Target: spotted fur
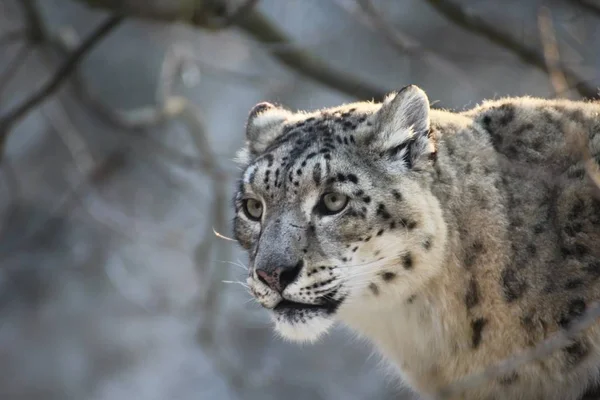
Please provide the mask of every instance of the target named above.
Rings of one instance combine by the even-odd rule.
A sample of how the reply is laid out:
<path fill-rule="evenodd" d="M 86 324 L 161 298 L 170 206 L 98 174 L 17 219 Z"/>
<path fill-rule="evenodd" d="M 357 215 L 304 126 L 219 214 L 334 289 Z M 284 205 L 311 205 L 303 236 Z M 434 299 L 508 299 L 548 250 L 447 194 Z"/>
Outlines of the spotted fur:
<path fill-rule="evenodd" d="M 257 301 L 271 312 L 278 332 L 286 338 L 299 341 L 315 341 L 338 320 L 371 340 L 396 367 L 404 382 L 423 396 L 531 346 L 568 327 L 587 310 L 591 302 L 600 300 L 600 201 L 586 174 L 581 160 L 570 139 L 576 134 L 588 140 L 590 155 L 600 162 L 600 105 L 596 103 L 528 98 L 509 98 L 488 102 L 462 113 L 431 109 L 425 92 L 410 85 L 379 104 L 363 102 L 311 112 L 293 112 L 271 104 L 259 103 L 248 116 L 247 145 L 238 158 L 244 169 L 235 199 L 235 237 L 250 255 L 248 284 Z M 600 328 L 595 325 L 564 349 L 543 360 L 530 363 L 500 379 L 462 393 L 460 399 L 577 399 L 600 375 Z M 348 197 L 344 210 L 332 214 L 322 206 L 323 195 L 334 192 Z M 263 209 L 259 220 L 250 220 L 243 210 L 246 198 L 260 199 Z M 285 287 L 279 292 L 262 277 L 266 273 L 288 274 Z"/>

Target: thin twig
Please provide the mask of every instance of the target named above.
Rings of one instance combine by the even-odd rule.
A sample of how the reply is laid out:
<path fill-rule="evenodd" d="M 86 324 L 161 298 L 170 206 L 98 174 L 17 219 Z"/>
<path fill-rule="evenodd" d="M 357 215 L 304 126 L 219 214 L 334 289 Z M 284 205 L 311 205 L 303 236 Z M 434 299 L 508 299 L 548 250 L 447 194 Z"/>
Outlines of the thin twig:
<path fill-rule="evenodd" d="M 226 17 L 222 24 L 222 28 L 226 28 L 236 24 L 242 19 L 244 18 L 245 14 L 249 13 L 253 9 L 255 8 L 260 0 L 246 0 L 245 3 L 240 6 L 230 15 Z"/>
<path fill-rule="evenodd" d="M 546 65 L 552 86 L 555 93 L 556 97 L 562 97 L 566 95 L 570 89 L 560 64 L 560 54 L 553 25 L 551 11 L 546 7 L 540 7 L 538 15 L 538 26 L 540 33 L 540 38 L 542 43 L 544 56 Z"/>
<path fill-rule="evenodd" d="M 96 162 L 93 155 L 85 141 L 76 130 L 69 118 L 60 99 L 55 104 L 51 103 L 46 107 L 41 107 L 42 111 L 48 119 L 55 132 L 61 139 L 70 153 L 76 167 L 81 175 L 83 176 L 93 169 Z"/>
<path fill-rule="evenodd" d="M 494 24 L 490 23 L 483 18 L 475 14 L 466 12 L 460 5 L 454 3 L 450 0 L 424 0 L 441 14 L 459 26 L 478 35 L 482 36 L 499 46 L 508 50 L 517 56 L 524 62 L 546 73 L 549 73 L 544 57 L 536 50 L 527 46 L 509 33 L 502 30 L 499 24 Z M 587 84 L 585 79 L 578 76 L 577 73 L 563 66 L 563 71 L 566 79 L 570 87 L 574 87 L 582 97 L 590 99 L 598 99 L 598 89 Z"/>
<path fill-rule="evenodd" d="M 379 100 L 383 99 L 387 91 L 363 82 L 359 79 L 344 72 L 332 69 L 309 52 L 292 45 L 290 40 L 277 26 L 273 24 L 262 14 L 252 9 L 237 25 L 255 39 L 264 44 L 271 45 L 284 45 L 285 48 L 272 48 L 270 53 L 283 64 L 295 71 L 328 87 L 361 99 L 372 99 Z"/>
<path fill-rule="evenodd" d="M 6 114 L 0 118 L 0 158 L 3 153 L 5 141 L 12 126 L 31 111 L 35 107 L 59 89 L 72 72 L 76 69 L 82 59 L 109 33 L 120 24 L 123 19 L 123 16 L 111 16 L 101 23 L 99 27 L 82 42 L 81 46 L 70 55 L 70 56 L 49 81 L 42 86 L 42 88 L 22 103 L 16 106 Z"/>
<path fill-rule="evenodd" d="M 383 38 L 387 40 L 390 44 L 402 53 L 420 53 L 423 51 L 422 47 L 393 27 L 375 7 L 371 0 L 356 0 L 363 12 L 367 17 L 377 28 L 382 35 Z"/>
<path fill-rule="evenodd" d="M 24 16 L 27 22 L 27 32 L 28 40 L 32 43 L 38 43 L 43 41 L 46 35 L 46 26 L 42 17 L 41 16 L 39 11 L 35 4 L 36 0 L 22 0 L 19 2 L 22 7 Z"/>
<path fill-rule="evenodd" d="M 356 0 L 363 13 L 370 22 L 371 27 L 375 28 L 388 42 L 402 54 L 413 55 L 421 58 L 428 62 L 435 68 L 441 72 L 443 71 L 456 78 L 460 78 L 462 86 L 467 86 L 473 88 L 472 80 L 464 74 L 464 71 L 456 66 L 451 62 L 433 52 L 425 48 L 414 39 L 400 31 L 390 24 L 381 12 L 376 8 L 371 0 Z"/>
<path fill-rule="evenodd" d="M 202 158 L 184 153 L 161 142 L 148 134 L 148 130 L 157 126 L 162 123 L 179 116 L 182 107 L 177 103 L 181 100 L 176 97 L 171 99 L 165 96 L 171 93 L 171 86 L 167 89 L 160 85 L 161 89 L 157 93 L 156 105 L 149 105 L 130 110 L 121 110 L 110 106 L 95 95 L 85 83 L 78 71 L 74 71 L 71 75 L 69 80 L 76 96 L 87 109 L 100 119 L 101 123 L 107 124 L 111 130 L 127 135 L 136 140 L 134 151 L 144 154 L 155 152 L 170 159 L 185 168 L 210 170 L 211 166 L 205 162 Z M 79 46 L 80 40 L 74 32 L 66 31 L 56 36 L 47 37 L 47 44 L 61 56 L 69 56 L 71 49 Z M 47 51 L 42 54 L 47 56 L 49 62 L 53 62 L 53 53 Z M 161 73 L 162 78 L 172 81 L 172 77 L 166 77 Z"/>
<path fill-rule="evenodd" d="M 600 316 L 600 303 L 592 303 L 582 317 L 574 321 L 572 325 L 565 329 L 559 331 L 546 340 L 533 347 L 528 349 L 517 355 L 513 356 L 487 368 L 481 373 L 474 374 L 448 385 L 438 392 L 436 399 L 449 399 L 463 391 L 472 388 L 477 387 L 488 382 L 508 375 L 523 365 L 533 361 L 544 359 L 559 350 L 569 346 L 578 335 L 588 328 L 595 324 Z"/>
<path fill-rule="evenodd" d="M 130 149 L 119 149 L 112 152 L 101 161 L 85 176 L 65 192 L 57 203 L 49 213 L 47 217 L 35 224 L 28 226 L 25 233 L 20 237 L 11 237 L 9 242 L 5 237 L 0 243 L 0 261 L 17 254 L 17 250 L 30 241 L 44 234 L 52 221 L 55 217 L 66 210 L 70 209 L 81 194 L 83 190 L 91 185 L 97 185 L 111 178 L 114 174 L 122 169 L 125 164 L 130 152 Z"/>
<path fill-rule="evenodd" d="M 251 8 L 237 19 L 234 26 L 240 28 L 257 41 L 266 46 L 272 55 L 288 68 L 327 87 L 359 99 L 367 99 L 382 100 L 389 90 L 365 82 L 360 78 L 341 70 L 334 69 L 308 51 L 300 48 L 276 25 L 270 21 L 267 17 L 255 8 Z M 181 21 L 205 29 L 215 29 L 214 19 L 220 20 L 220 16 L 211 17 L 205 13 L 210 11 L 210 7 L 197 9 L 192 10 L 197 13 L 204 13 L 196 18 L 190 18 L 183 13 L 174 11 L 170 9 L 163 12 L 159 9 L 151 9 L 146 2 L 131 0 L 122 0 L 117 7 L 114 1 L 104 0 L 94 0 L 92 6 L 114 11 L 118 10 L 132 16 L 167 21 Z M 78 0 L 86 3 L 86 0 Z"/>

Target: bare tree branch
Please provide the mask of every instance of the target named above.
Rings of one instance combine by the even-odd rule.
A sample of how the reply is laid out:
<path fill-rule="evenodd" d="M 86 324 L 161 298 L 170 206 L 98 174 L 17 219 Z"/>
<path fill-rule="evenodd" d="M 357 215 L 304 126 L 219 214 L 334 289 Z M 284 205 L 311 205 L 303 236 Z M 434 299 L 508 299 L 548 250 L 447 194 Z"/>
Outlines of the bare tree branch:
<path fill-rule="evenodd" d="M 260 0 L 246 0 L 245 3 L 236 10 L 230 15 L 226 18 L 223 24 L 223 27 L 228 27 L 237 24 L 240 20 L 244 18 L 244 15 L 250 12 L 255 8 Z"/>
<path fill-rule="evenodd" d="M 381 100 L 385 96 L 386 90 L 374 87 L 361 81 L 360 79 L 338 70 L 334 70 L 308 52 L 292 45 L 290 39 L 264 16 L 255 11 L 248 14 L 238 22 L 238 26 L 261 43 L 269 45 L 284 45 L 285 47 L 271 49 L 271 54 L 283 64 L 303 75 L 335 90 L 363 99 L 372 99 Z"/>
<path fill-rule="evenodd" d="M 302 75 L 335 90 L 357 98 L 382 100 L 388 90 L 364 82 L 360 79 L 346 72 L 334 69 L 309 52 L 296 46 L 289 37 L 258 10 L 252 8 L 234 20 L 234 25 L 244 31 L 260 43 L 266 45 L 272 55 L 284 65 Z M 168 2 L 152 1 L 150 5 L 144 0 L 125 0 L 118 2 L 114 0 L 78 0 L 87 4 L 110 10 L 117 10 L 129 16 L 168 21 L 182 21 L 204 29 L 219 29 L 223 18 L 219 15 L 210 14 L 215 9 L 219 9 L 218 4 L 224 5 L 223 0 L 212 0 L 206 3 L 202 1 L 194 0 L 187 1 L 189 12 L 185 13 Z M 151 4 L 160 3 L 161 7 L 153 9 Z"/>
<path fill-rule="evenodd" d="M 48 216 L 38 223 L 28 226 L 24 235 L 17 238 L 13 238 L 11 245 L 4 253 L 0 253 L 0 261 L 13 256 L 21 246 L 39 236 L 44 234 L 50 223 L 57 215 L 70 208 L 85 188 L 89 187 L 89 185 L 98 185 L 113 177 L 116 173 L 122 169 L 126 162 L 129 154 L 130 149 L 118 149 L 110 153 L 102 160 L 85 176 L 63 194 L 61 198 L 49 213 Z"/>
<path fill-rule="evenodd" d="M 547 69 L 549 74 L 551 84 L 557 97 L 562 97 L 567 94 L 569 90 L 569 86 L 560 65 L 560 55 L 553 25 L 551 11 L 546 7 L 540 7 L 538 15 L 538 27 L 540 32 L 540 36 L 543 48 L 543 52 Z"/>
<path fill-rule="evenodd" d="M 407 35 L 401 32 L 389 23 L 383 15 L 377 9 L 371 0 L 356 0 L 364 14 L 371 23 L 372 27 L 378 30 L 387 41 L 402 54 L 420 57 L 440 72 L 447 73 L 453 77 L 461 80 L 461 84 L 473 88 L 472 80 L 467 77 L 461 69 L 454 65 L 449 61 L 425 48 L 415 40 Z"/>
<path fill-rule="evenodd" d="M 598 17 L 600 17 L 600 2 L 597 0 L 574 0 L 574 2 L 587 10 L 592 12 L 593 13 Z"/>
<path fill-rule="evenodd" d="M 44 84 L 42 88 L 21 104 L 16 106 L 6 114 L 0 118 L 0 158 L 3 153 L 5 141 L 12 126 L 39 104 L 56 91 L 76 68 L 81 60 L 109 33 L 120 24 L 123 19 L 121 16 L 111 16 L 101 23 L 99 27 L 82 42 L 81 46 L 70 55 L 70 56 L 49 81 Z"/>
<path fill-rule="evenodd" d="M 387 40 L 392 46 L 396 48 L 402 53 L 421 53 L 424 49 L 409 38 L 404 35 L 392 26 L 386 19 L 377 9 L 371 0 L 355 0 L 367 17 L 378 29 L 381 33 L 383 38 Z"/>
<path fill-rule="evenodd" d="M 454 3 L 450 0 L 424 0 L 441 14 L 459 26 L 478 35 L 481 35 L 497 45 L 510 51 L 517 56 L 525 63 L 530 65 L 546 73 L 549 73 L 544 57 L 540 55 L 537 50 L 527 46 L 509 33 L 502 30 L 495 24 L 491 24 L 483 18 L 475 14 L 466 12 L 460 5 Z M 578 76 L 577 73 L 563 66 L 563 72 L 570 86 L 575 88 L 579 92 L 582 97 L 590 99 L 598 99 L 598 89 L 587 84 L 585 79 Z"/>
<path fill-rule="evenodd" d="M 27 36 L 29 41 L 33 43 L 38 43 L 44 40 L 46 32 L 46 27 L 44 22 L 35 4 L 35 0 L 21 0 L 21 5 L 23 10 L 24 16 L 27 22 Z"/>

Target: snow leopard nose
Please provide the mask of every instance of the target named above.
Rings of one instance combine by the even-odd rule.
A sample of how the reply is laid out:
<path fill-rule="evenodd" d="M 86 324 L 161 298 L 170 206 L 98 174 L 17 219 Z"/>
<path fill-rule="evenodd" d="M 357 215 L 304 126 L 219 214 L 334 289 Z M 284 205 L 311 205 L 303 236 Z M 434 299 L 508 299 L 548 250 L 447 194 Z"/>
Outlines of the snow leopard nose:
<path fill-rule="evenodd" d="M 302 268 L 303 262 L 302 260 L 292 266 L 278 266 L 274 268 L 267 267 L 265 268 L 257 267 L 256 273 L 260 281 L 279 293 L 282 293 L 286 287 L 296 280 Z"/>

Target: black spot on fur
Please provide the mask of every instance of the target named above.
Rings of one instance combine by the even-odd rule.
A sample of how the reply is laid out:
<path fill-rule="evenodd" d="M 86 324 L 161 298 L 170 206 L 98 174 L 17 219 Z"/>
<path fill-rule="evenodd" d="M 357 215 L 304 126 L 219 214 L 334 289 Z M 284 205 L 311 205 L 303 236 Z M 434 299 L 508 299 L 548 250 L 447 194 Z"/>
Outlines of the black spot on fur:
<path fill-rule="evenodd" d="M 521 318 L 521 324 L 526 330 L 530 331 L 534 329 L 533 316 L 531 315 L 526 315 Z"/>
<path fill-rule="evenodd" d="M 348 180 L 353 183 L 356 184 L 358 183 L 358 179 L 356 175 L 352 174 L 348 174 L 347 177 Z"/>
<path fill-rule="evenodd" d="M 592 277 L 596 279 L 600 277 L 600 261 L 592 261 L 584 267 L 584 270 L 591 275 L 592 275 Z"/>
<path fill-rule="evenodd" d="M 274 159 L 274 156 L 272 154 L 268 154 L 265 156 L 265 160 L 266 158 L 268 164 L 267 165 L 268 168 L 272 167 Z"/>
<path fill-rule="evenodd" d="M 472 321 L 471 325 L 472 329 L 472 346 L 475 350 L 480 344 L 482 339 L 482 333 L 483 329 L 486 325 L 488 323 L 487 319 L 483 318 L 477 318 L 476 320 Z"/>
<path fill-rule="evenodd" d="M 498 121 L 501 126 L 505 126 L 512 122 L 514 120 L 515 114 L 515 109 L 513 105 L 509 104 L 504 104 L 497 108 L 500 112 L 501 110 L 501 115 Z"/>
<path fill-rule="evenodd" d="M 371 198 L 369 196 L 365 196 L 364 198 L 363 196 L 363 201 L 368 204 L 369 202 L 370 204 Z"/>
<path fill-rule="evenodd" d="M 545 229 L 545 227 L 543 223 L 541 223 L 534 226 L 534 233 L 537 234 L 543 233 Z"/>
<path fill-rule="evenodd" d="M 505 300 L 510 303 L 518 299 L 523 295 L 527 288 L 527 283 L 522 281 L 517 275 L 516 269 L 511 268 L 507 268 L 501 273 L 501 278 Z"/>
<path fill-rule="evenodd" d="M 465 303 L 468 310 L 476 306 L 479 302 L 479 292 L 477 283 L 475 279 L 471 278 L 470 282 L 469 280 L 469 284 L 465 297 Z"/>
<path fill-rule="evenodd" d="M 516 382 L 519 378 L 518 374 L 515 372 L 513 372 L 499 378 L 498 382 L 502 385 L 510 385 Z"/>
<path fill-rule="evenodd" d="M 375 296 L 379 295 L 379 289 L 377 285 L 373 283 L 371 283 L 369 284 L 369 288 Z"/>
<path fill-rule="evenodd" d="M 388 282 L 396 278 L 397 275 L 395 273 L 391 272 L 385 272 L 381 274 L 383 280 L 387 282 Z"/>
<path fill-rule="evenodd" d="M 565 285 L 565 289 L 569 290 L 573 290 L 581 287 L 582 285 L 583 287 L 584 281 L 581 279 L 570 279 Z"/>
<path fill-rule="evenodd" d="M 413 259 L 411 254 L 410 253 L 406 253 L 403 257 L 402 260 L 402 264 L 405 269 L 409 270 L 413 268 Z"/>
<path fill-rule="evenodd" d="M 561 327 L 566 328 L 570 325 L 572 321 L 578 318 L 583 315 L 586 309 L 586 304 L 584 300 L 580 298 L 571 300 L 569 304 L 568 309 L 565 314 L 564 313 L 558 322 Z"/>
<path fill-rule="evenodd" d="M 375 235 L 380 236 L 384 233 L 384 229 L 380 229 L 377 233 L 377 234 Z"/>
<path fill-rule="evenodd" d="M 570 220 L 573 220 L 581 218 L 583 213 L 585 209 L 585 204 L 583 200 L 582 199 L 578 199 L 575 203 L 571 209 L 569 214 L 568 217 Z"/>
<path fill-rule="evenodd" d="M 391 216 L 387 210 L 386 211 L 385 206 L 383 203 L 379 203 L 376 213 L 376 215 L 380 216 L 385 220 L 387 220 L 391 218 Z"/>
<path fill-rule="evenodd" d="M 578 340 L 573 343 L 564 349 L 565 359 L 567 366 L 571 368 L 574 367 L 583 361 L 590 353 L 590 348 L 587 342 L 580 340 Z"/>
<path fill-rule="evenodd" d="M 580 223 L 571 223 L 565 227 L 564 231 L 567 236 L 572 237 L 576 236 L 582 229 L 582 224 Z"/>
<path fill-rule="evenodd" d="M 485 128 L 489 131 L 490 129 L 491 121 L 491 117 L 489 115 L 485 115 L 482 120 L 482 122 Z"/>
<path fill-rule="evenodd" d="M 465 257 L 464 264 L 467 269 L 473 266 L 478 256 L 482 253 L 484 248 L 483 243 L 479 241 L 475 241 L 470 246 L 466 248 L 465 253 Z"/>
<path fill-rule="evenodd" d="M 407 300 L 407 303 L 412 304 L 415 300 L 417 296 L 414 294 L 410 296 L 409 296 Z"/>
<path fill-rule="evenodd" d="M 408 220 L 404 218 L 401 218 L 400 221 L 401 225 L 410 230 L 413 230 L 417 225 L 416 221 L 412 220 Z"/>
<path fill-rule="evenodd" d="M 425 250 L 430 250 L 431 248 L 433 239 L 431 238 L 426 238 L 422 245 Z"/>
<path fill-rule="evenodd" d="M 396 190 L 392 190 L 392 194 L 396 200 L 400 201 L 404 198 L 402 198 L 402 194 Z"/>
<path fill-rule="evenodd" d="M 318 163 L 314 165 L 312 176 L 314 181 L 316 185 L 320 185 L 322 177 L 322 168 L 320 163 Z"/>

